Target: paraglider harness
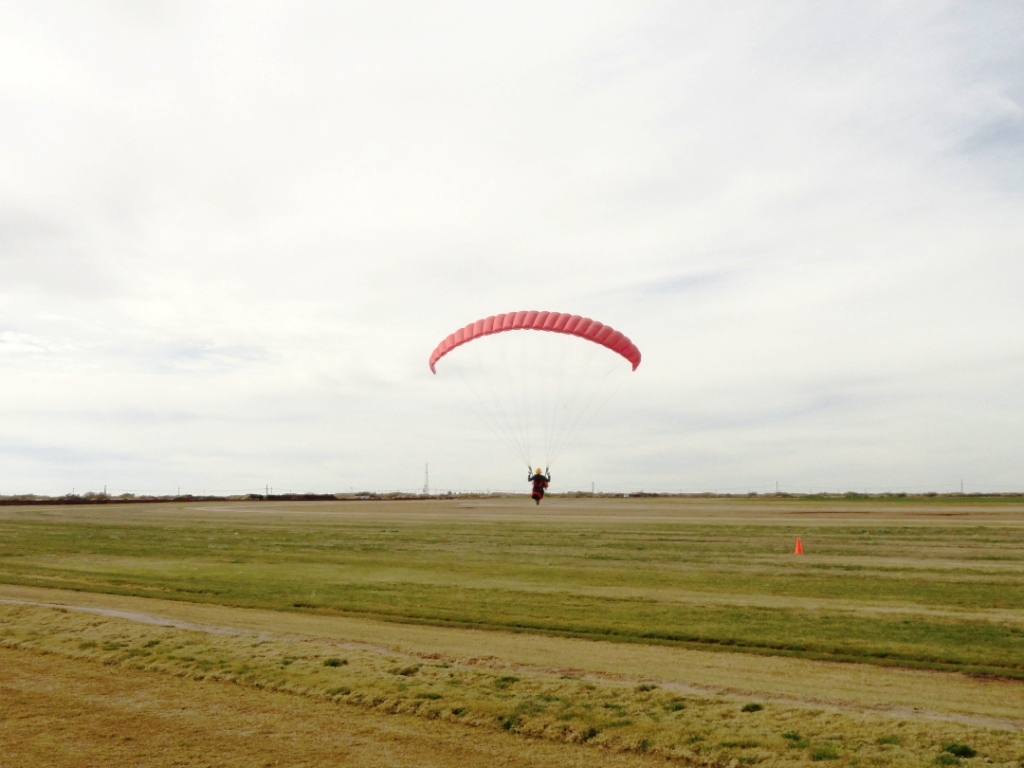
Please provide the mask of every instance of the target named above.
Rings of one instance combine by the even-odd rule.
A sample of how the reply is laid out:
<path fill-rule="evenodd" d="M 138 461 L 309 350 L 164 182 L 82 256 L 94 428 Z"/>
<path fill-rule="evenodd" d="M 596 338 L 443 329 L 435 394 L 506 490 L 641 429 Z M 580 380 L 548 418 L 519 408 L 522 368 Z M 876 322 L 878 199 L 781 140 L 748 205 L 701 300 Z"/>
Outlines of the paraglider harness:
<path fill-rule="evenodd" d="M 543 497 L 551 479 L 550 471 L 546 469 L 546 474 L 535 473 L 531 469 L 528 479 L 533 485 L 531 496 L 538 505 Z"/>

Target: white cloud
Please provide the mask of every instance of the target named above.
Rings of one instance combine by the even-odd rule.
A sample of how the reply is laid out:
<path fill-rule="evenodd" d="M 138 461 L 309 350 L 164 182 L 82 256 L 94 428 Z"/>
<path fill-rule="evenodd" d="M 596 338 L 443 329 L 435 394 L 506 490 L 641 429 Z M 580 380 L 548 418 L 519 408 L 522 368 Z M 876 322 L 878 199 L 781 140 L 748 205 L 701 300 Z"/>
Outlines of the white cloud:
<path fill-rule="evenodd" d="M 410 4 L 79 4 L 0 5 L 0 492 L 98 487 L 142 490 L 276 488 L 417 487 L 427 460 L 436 484 L 459 488 L 515 487 L 519 465 L 426 369 L 426 355 L 447 332 L 486 314 L 533 307 L 587 313 L 627 332 L 645 351 L 642 367 L 558 471 L 564 487 L 727 489 L 902 488 L 1019 487 L 1022 445 L 1024 190 L 1024 22 L 1016 3 L 831 5 Z"/>

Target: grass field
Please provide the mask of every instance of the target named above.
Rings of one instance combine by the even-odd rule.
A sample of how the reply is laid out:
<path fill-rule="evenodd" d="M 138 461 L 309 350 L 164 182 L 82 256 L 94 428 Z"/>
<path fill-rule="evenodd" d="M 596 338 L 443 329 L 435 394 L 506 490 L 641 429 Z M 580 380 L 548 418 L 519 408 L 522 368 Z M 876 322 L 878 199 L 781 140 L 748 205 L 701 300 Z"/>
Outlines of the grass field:
<path fill-rule="evenodd" d="M 415 723 L 551 742 L 597 765 L 596 754 L 707 765 L 794 765 L 825 761 L 848 765 L 1024 764 L 1024 505 L 1021 500 L 553 499 L 537 510 L 516 499 L 382 502 L 271 503 L 0 508 L 0 593 L 0 598 L 121 612 L 106 616 L 16 603 L 0 603 L 0 634 L 6 654 L 47 655 L 58 675 L 81 669 L 129 669 L 138 674 L 182 676 L 200 687 L 231 680 L 260 698 L 272 691 L 360 713 L 397 713 Z M 138 613 L 180 623 L 174 627 L 140 623 Z M 806 555 L 792 555 L 795 536 L 802 536 Z"/>

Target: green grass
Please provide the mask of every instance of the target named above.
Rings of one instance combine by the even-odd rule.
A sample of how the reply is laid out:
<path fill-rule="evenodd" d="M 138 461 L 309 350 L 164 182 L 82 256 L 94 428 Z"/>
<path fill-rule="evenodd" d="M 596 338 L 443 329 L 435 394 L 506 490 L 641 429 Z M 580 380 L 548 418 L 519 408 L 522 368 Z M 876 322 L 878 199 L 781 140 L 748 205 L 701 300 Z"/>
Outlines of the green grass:
<path fill-rule="evenodd" d="M 701 510 L 765 511 L 765 518 L 748 524 L 693 515 L 687 501 L 639 500 L 621 506 L 624 513 L 580 519 L 579 510 L 608 508 L 592 500 L 546 518 L 518 518 L 515 500 L 473 506 L 494 514 L 486 519 L 464 519 L 458 502 L 304 505 L 294 510 L 335 510 L 333 515 L 260 514 L 260 506 L 237 505 L 238 513 L 203 514 L 201 504 L 175 511 L 153 506 L 86 509 L 6 508 L 0 515 L 0 582 L 289 611 L 370 616 L 391 621 L 494 629 L 640 643 L 707 647 L 753 653 L 855 661 L 1024 678 L 1024 529 L 1012 517 L 1023 503 L 995 505 L 1012 513 L 1002 520 L 977 522 L 970 515 L 993 505 L 957 508 L 944 499 L 913 505 L 842 500 L 842 518 L 834 518 L 836 503 L 801 501 L 797 513 L 782 513 L 765 499 L 702 505 Z M 796 558 L 790 552 L 795 535 L 802 536 L 808 555 Z"/>

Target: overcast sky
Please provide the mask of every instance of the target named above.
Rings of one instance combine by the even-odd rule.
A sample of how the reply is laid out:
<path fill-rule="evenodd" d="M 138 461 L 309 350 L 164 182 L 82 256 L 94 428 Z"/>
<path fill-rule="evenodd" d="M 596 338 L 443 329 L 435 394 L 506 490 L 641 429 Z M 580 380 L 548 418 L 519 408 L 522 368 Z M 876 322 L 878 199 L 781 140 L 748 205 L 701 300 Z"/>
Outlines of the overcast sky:
<path fill-rule="evenodd" d="M 478 317 L 525 308 L 575 312 L 612 324 L 638 343 L 644 362 L 553 471 L 558 489 L 651 490 L 955 490 L 1024 490 L 1024 8 L 1019 1 L 900 3 L 61 2 L 0 0 L 0 493 L 108 490 L 115 492 L 412 489 L 422 486 L 426 461 L 434 488 L 480 489 L 524 486 L 521 462 L 465 411 L 449 382 L 429 374 L 426 357 L 443 336 Z"/>

